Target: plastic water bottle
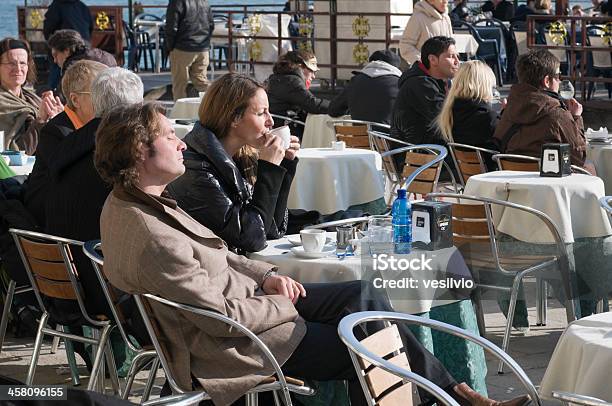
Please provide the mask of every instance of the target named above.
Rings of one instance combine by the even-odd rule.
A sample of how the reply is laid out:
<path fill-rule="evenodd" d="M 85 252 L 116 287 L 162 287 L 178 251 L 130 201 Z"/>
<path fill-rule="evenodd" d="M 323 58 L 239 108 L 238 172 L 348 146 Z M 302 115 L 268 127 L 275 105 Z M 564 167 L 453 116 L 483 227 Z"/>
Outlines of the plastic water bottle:
<path fill-rule="evenodd" d="M 408 254 L 411 250 L 412 233 L 411 222 L 411 204 L 407 198 L 407 191 L 404 189 L 399 189 L 397 193 L 397 197 L 394 202 L 392 208 L 393 244 L 394 242 L 394 253 L 399 254 Z"/>

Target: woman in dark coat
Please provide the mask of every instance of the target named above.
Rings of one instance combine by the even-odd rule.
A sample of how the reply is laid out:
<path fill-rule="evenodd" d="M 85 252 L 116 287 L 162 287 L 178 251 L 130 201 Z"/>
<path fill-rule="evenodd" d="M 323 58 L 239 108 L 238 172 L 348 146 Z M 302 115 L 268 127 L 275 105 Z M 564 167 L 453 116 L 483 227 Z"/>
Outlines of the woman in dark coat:
<path fill-rule="evenodd" d="M 267 89 L 271 113 L 296 118 L 301 121 L 305 121 L 307 114 L 324 114 L 328 112 L 330 101 L 314 96 L 309 90 L 311 82 L 315 79 L 315 74 L 318 70 L 316 57 L 313 53 L 306 51 L 290 51 L 280 57 L 273 67 L 273 74 L 267 79 Z M 301 140 L 304 128 L 300 126 L 291 126 L 292 134 L 296 135 Z M 283 125 L 282 120 L 277 120 L 275 127 Z"/>
<path fill-rule="evenodd" d="M 200 107 L 200 119 L 193 129 L 183 140 L 188 146 L 184 154 L 185 174 L 170 184 L 166 190 L 177 200 L 179 206 L 238 251 L 259 251 L 266 247 L 266 239 L 275 239 L 283 236 L 287 228 L 287 198 L 297 164 L 296 154 L 300 147 L 298 137 L 291 137 L 290 147 L 285 151 L 280 138 L 268 133 L 274 122 L 268 110 L 268 98 L 262 85 L 247 76 L 229 73 L 217 80 L 210 86 Z"/>
<path fill-rule="evenodd" d="M 492 91 L 496 83 L 494 72 L 483 62 L 474 60 L 462 63 L 454 79 L 441 111 L 436 120 L 437 127 L 446 142 L 460 143 L 483 148 L 496 150 L 492 137 L 499 119 L 497 112 L 492 109 L 491 102 L 493 98 Z M 490 157 L 486 157 L 488 169 L 495 170 L 494 165 Z"/>

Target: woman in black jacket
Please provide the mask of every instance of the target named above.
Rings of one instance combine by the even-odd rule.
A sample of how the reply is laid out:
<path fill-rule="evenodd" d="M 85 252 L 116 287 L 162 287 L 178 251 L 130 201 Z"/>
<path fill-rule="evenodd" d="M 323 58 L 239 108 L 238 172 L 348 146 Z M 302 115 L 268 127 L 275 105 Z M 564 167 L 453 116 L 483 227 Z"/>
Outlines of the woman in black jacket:
<path fill-rule="evenodd" d="M 283 149 L 281 139 L 268 132 L 274 123 L 268 109 L 268 98 L 262 85 L 247 76 L 229 73 L 221 77 L 210 86 L 200 107 L 200 119 L 193 129 L 183 140 L 188 146 L 184 154 L 185 173 L 169 185 L 167 190 L 177 201 L 180 207 L 240 252 L 261 250 L 266 247 L 266 239 L 275 239 L 283 236 L 287 228 L 287 198 L 297 164 L 296 154 L 300 147 L 298 137 L 291 137 L 289 149 Z"/>
<path fill-rule="evenodd" d="M 462 63 L 453 80 L 452 86 L 446 98 L 441 111 L 436 120 L 437 127 L 446 142 L 460 143 L 493 150 L 497 149 L 492 138 L 499 119 L 497 112 L 492 108 L 491 103 L 493 97 L 492 90 L 496 83 L 494 72 L 483 62 L 475 60 Z M 488 169 L 495 170 L 494 165 L 490 157 L 486 157 Z"/>
<path fill-rule="evenodd" d="M 267 89 L 271 113 L 286 116 L 292 116 L 304 122 L 308 113 L 317 114 L 324 114 L 328 112 L 330 101 L 314 96 L 309 90 L 311 82 L 315 79 L 315 74 L 318 70 L 316 57 L 313 53 L 301 50 L 288 52 L 280 57 L 273 67 L 273 74 L 267 79 Z M 304 130 L 302 126 L 291 126 L 292 134 L 297 135 L 300 141 Z M 274 127 L 284 125 L 279 120 Z"/>

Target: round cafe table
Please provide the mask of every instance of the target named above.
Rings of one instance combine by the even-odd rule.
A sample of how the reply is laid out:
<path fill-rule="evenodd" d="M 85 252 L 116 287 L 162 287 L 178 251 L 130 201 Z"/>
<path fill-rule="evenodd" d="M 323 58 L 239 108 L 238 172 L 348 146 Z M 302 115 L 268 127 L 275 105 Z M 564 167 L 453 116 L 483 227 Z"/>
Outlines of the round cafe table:
<path fill-rule="evenodd" d="M 305 148 L 298 151 L 299 161 L 289 194 L 287 205 L 289 209 L 315 210 L 323 214 L 329 214 L 346 209 L 351 206 L 367 203 L 382 198 L 384 194 L 384 179 L 381 173 L 382 162 L 380 155 L 375 151 L 348 148 L 338 151 L 327 148 Z"/>
<path fill-rule="evenodd" d="M 594 315 L 572 322 L 567 328 L 559 340 L 548 365 L 540 386 L 540 394 L 544 399 L 553 400 L 552 391 L 561 391 L 599 398 L 608 402 L 612 402 L 612 388 L 609 373 L 612 362 L 612 313 L 607 312 Z"/>
<path fill-rule="evenodd" d="M 170 118 L 177 119 L 198 119 L 198 112 L 201 101 L 200 97 L 190 97 L 188 98 L 183 98 L 176 100 L 173 108 L 169 116 Z"/>
<path fill-rule="evenodd" d="M 366 256 L 348 256 L 341 259 L 336 256 L 334 251 L 322 258 L 306 259 L 298 257 L 291 252 L 292 245 L 287 238 L 299 239 L 299 234 L 278 239 L 267 241 L 268 245 L 263 251 L 248 254 L 249 258 L 267 262 L 277 266 L 279 274 L 289 276 L 302 283 L 320 283 L 341 282 L 367 279 L 367 275 L 373 275 L 371 260 Z M 459 382 L 464 381 L 483 395 L 487 394 L 485 379 L 487 369 L 483 349 L 464 340 L 433 331 L 427 328 L 415 328 L 413 331 L 418 340 L 436 356 Z M 439 300 L 448 298 L 448 291 L 439 288 L 434 292 L 421 286 L 417 289 L 387 291 L 394 310 L 419 315 L 452 324 L 478 334 L 476 316 L 470 300 Z M 410 270 L 401 277 L 410 276 L 415 278 L 440 279 L 451 274 L 460 277 L 472 279 L 461 254 L 453 247 L 437 251 L 431 256 L 448 258 L 437 265 L 432 265 L 433 270 L 421 271 Z M 327 235 L 331 242 L 329 246 L 334 244 L 336 234 L 328 232 Z M 415 250 L 413 254 L 417 256 L 422 252 Z M 392 279 L 388 274 L 383 278 Z M 398 279 L 396 274 L 393 279 Z"/>

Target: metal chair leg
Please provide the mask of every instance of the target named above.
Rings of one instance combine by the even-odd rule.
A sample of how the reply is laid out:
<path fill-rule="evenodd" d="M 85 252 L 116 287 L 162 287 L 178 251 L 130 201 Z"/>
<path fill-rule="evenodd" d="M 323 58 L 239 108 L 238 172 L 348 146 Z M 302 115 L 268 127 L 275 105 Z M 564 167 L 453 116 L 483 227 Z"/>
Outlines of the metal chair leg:
<path fill-rule="evenodd" d="M 509 343 L 510 337 L 516 305 L 522 277 L 518 276 L 514 279 L 513 283 L 508 311 L 507 320 L 502 346 L 502 350 L 508 354 Z M 500 360 L 498 368 L 498 374 L 503 374 L 504 362 Z"/>
<path fill-rule="evenodd" d="M 282 406 L 282 404 L 278 395 L 277 391 L 274 391 L 272 392 L 273 394 L 275 406 Z"/>
<path fill-rule="evenodd" d="M 150 396 L 156 377 L 158 369 L 159 369 L 160 361 L 159 357 L 156 356 L 151 367 L 150 373 L 148 378 L 143 393 L 142 400 L 143 402 L 148 400 Z"/>
<path fill-rule="evenodd" d="M 95 351 L 95 355 L 90 378 L 87 388 L 87 390 L 93 390 L 98 380 L 98 376 L 100 371 L 104 372 L 103 364 L 102 360 L 104 353 L 104 348 L 108 340 L 112 326 L 109 325 L 104 327 L 101 332 L 97 347 Z M 102 379 L 100 380 L 102 383 L 102 388 L 104 388 L 104 375 L 102 375 Z M 98 333 L 97 329 L 93 329 L 95 337 Z"/>
<path fill-rule="evenodd" d="M 152 361 L 152 359 L 147 359 L 147 354 L 139 353 L 133 359 L 130 368 L 126 377 L 126 383 L 124 388 L 120 395 L 121 399 L 127 399 L 131 390 L 132 385 L 136 375 L 142 368 Z"/>
<path fill-rule="evenodd" d="M 546 326 L 547 320 L 547 283 L 541 278 L 536 278 L 536 326 Z"/>
<path fill-rule="evenodd" d="M 596 305 L 596 312 L 597 314 L 605 312 L 604 311 L 604 300 L 608 300 L 605 298 L 603 298 L 599 300 Z"/>
<path fill-rule="evenodd" d="M 9 283 L 2 313 L 2 318 L 0 322 L 0 353 L 1 353 L 4 341 L 6 331 L 8 323 L 8 319 L 16 287 L 16 283 L 13 279 Z"/>
<path fill-rule="evenodd" d="M 108 345 L 106 346 L 105 353 L 106 361 L 108 368 L 109 374 L 114 395 L 120 395 L 121 391 L 120 392 L 120 387 L 118 375 L 117 368 L 114 358 L 114 355 L 112 349 L 112 345 L 109 339 Z"/>
<path fill-rule="evenodd" d="M 472 301 L 476 316 L 479 333 L 482 337 L 486 337 L 486 327 L 484 317 L 484 312 L 482 304 L 482 294 L 480 289 L 476 289 L 473 296 Z"/>
<path fill-rule="evenodd" d="M 256 393 L 248 393 L 245 395 L 246 401 L 246 406 L 258 406 L 258 394 Z"/>
<path fill-rule="evenodd" d="M 59 348 L 60 338 L 59 336 L 55 336 L 53 339 L 52 344 L 50 351 L 50 353 L 55 354 Z"/>
<path fill-rule="evenodd" d="M 38 327 L 32 357 L 28 371 L 25 383 L 28 385 L 32 385 L 34 375 L 37 364 L 38 356 L 39 358 L 42 342 L 44 336 L 43 329 L 46 324 L 49 315 L 45 312 L 41 317 Z"/>

